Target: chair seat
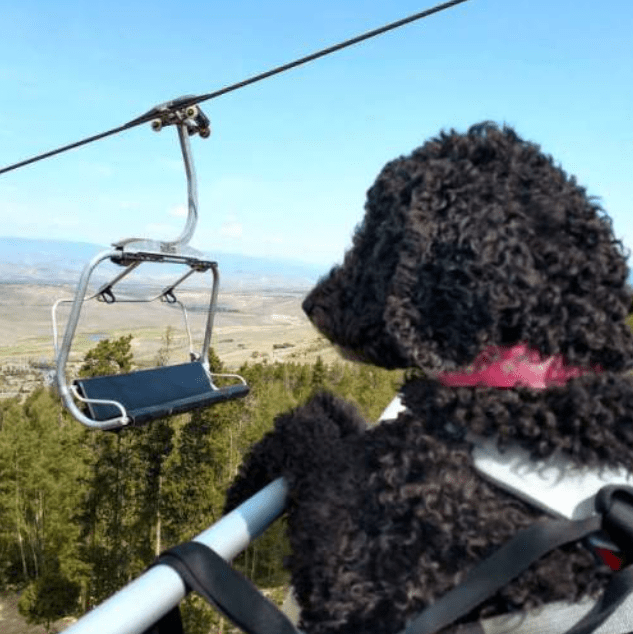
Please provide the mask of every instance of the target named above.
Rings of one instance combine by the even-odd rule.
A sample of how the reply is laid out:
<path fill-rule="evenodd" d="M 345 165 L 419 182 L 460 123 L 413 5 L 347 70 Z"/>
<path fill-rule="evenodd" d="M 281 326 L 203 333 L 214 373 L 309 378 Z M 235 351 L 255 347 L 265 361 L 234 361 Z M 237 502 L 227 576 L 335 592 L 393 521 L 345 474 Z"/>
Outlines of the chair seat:
<path fill-rule="evenodd" d="M 199 361 L 179 365 L 162 367 L 132 372 L 127 374 L 78 379 L 74 383 L 82 397 L 86 399 L 111 400 L 120 403 L 126 410 L 132 425 L 140 425 L 156 419 L 182 413 L 199 408 L 207 407 L 216 403 L 245 396 L 249 390 L 248 385 L 240 384 L 215 389 L 211 384 L 204 367 Z M 96 421 L 102 421 L 120 417 L 121 413 L 117 406 L 88 402 L 87 407 L 89 417 Z"/>

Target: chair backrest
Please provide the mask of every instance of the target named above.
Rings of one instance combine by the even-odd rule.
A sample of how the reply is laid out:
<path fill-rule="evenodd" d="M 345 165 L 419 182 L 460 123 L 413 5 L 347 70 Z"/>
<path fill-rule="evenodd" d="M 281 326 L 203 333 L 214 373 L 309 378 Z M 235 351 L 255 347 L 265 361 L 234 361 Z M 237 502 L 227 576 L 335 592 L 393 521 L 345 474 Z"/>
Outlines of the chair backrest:
<path fill-rule="evenodd" d="M 205 369 L 199 361 L 182 364 L 132 372 L 127 374 L 78 379 L 74 383 L 82 397 L 88 400 L 87 404 L 88 414 L 93 420 L 102 421 L 119 417 L 121 413 L 119 409 L 112 405 L 91 402 L 91 399 L 118 401 L 126 410 L 132 425 L 140 425 L 156 419 L 212 405 L 219 402 L 245 396 L 249 390 L 248 385 L 240 384 L 215 389 L 211 384 Z"/>

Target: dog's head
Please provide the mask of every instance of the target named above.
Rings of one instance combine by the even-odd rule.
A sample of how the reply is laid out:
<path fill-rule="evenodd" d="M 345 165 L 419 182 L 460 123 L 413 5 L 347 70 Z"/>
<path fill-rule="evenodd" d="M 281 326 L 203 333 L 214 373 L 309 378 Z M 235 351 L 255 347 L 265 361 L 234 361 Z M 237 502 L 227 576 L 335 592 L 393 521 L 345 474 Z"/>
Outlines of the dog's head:
<path fill-rule="evenodd" d="M 329 339 L 360 358 L 380 366 L 445 370 L 471 362 L 485 346 L 525 343 L 547 356 L 562 353 L 571 364 L 620 371 L 633 365 L 633 336 L 625 321 L 631 302 L 631 290 L 626 283 L 628 272 L 624 250 L 613 234 L 611 222 L 597 202 L 533 143 L 524 141 L 510 128 L 482 122 L 463 134 L 453 131 L 442 133 L 409 155 L 387 163 L 367 195 L 366 214 L 341 265 L 336 267 L 309 293 L 302 306 L 311 320 Z"/>

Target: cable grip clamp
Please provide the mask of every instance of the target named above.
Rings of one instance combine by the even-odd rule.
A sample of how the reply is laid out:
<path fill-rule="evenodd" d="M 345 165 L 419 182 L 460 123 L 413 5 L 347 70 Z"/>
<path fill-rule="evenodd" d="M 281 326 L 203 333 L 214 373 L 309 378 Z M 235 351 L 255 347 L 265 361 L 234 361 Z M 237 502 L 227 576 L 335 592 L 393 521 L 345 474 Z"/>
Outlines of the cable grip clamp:
<path fill-rule="evenodd" d="M 195 96 L 185 96 L 170 101 L 155 107 L 152 111 L 158 116 L 151 121 L 151 126 L 154 131 L 158 132 L 167 126 L 184 124 L 189 135 L 199 134 L 203 138 L 207 138 L 211 135 L 210 121 L 197 104 L 193 102 Z"/>

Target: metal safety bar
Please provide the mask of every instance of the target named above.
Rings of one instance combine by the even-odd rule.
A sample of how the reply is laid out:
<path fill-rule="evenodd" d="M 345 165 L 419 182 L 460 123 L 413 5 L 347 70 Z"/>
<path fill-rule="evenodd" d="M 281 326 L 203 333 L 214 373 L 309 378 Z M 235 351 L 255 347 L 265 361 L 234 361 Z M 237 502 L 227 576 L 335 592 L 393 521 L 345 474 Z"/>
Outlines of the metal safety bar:
<path fill-rule="evenodd" d="M 176 571 L 165 565 L 159 565 L 152 568 L 84 616 L 77 622 L 65 630 L 65 634 L 141 634 L 176 606 L 185 596 L 185 585 Z M 287 485 L 281 477 L 270 484 L 194 539 L 212 549 L 224 559 L 229 561 L 246 548 L 251 541 L 265 530 L 285 509 L 287 497 Z"/>
<path fill-rule="evenodd" d="M 190 353 L 194 359 L 193 343 L 187 310 L 183 303 L 175 297 L 174 290 L 196 271 L 192 269 L 154 296 L 143 298 L 125 298 L 115 297 L 112 289 L 114 285 L 140 264 L 139 262 L 133 264 L 111 281 L 104 285 L 92 295 L 83 299 L 84 303 L 96 299 L 107 304 L 122 303 L 150 303 L 159 300 L 171 305 L 178 305 L 181 309 L 189 344 Z M 51 310 L 54 353 L 57 358 L 59 351 L 59 344 L 57 310 L 60 305 L 73 303 L 73 299 L 60 298 L 54 303 Z"/>

